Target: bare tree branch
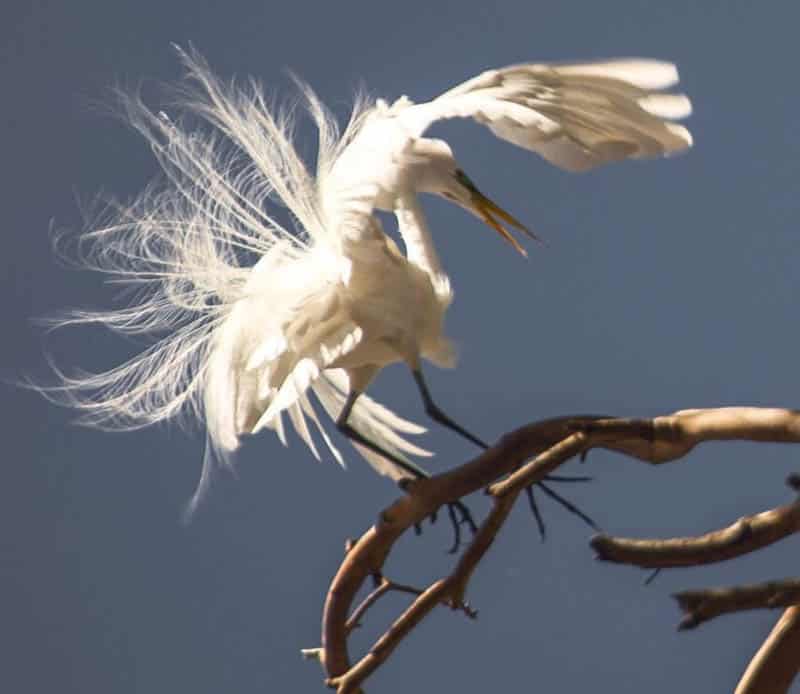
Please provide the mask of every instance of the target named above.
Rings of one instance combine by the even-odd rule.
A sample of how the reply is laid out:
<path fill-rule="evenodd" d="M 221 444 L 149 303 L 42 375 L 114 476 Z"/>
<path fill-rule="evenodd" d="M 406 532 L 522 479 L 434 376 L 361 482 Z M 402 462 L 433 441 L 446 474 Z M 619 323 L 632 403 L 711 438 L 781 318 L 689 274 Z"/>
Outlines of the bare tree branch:
<path fill-rule="evenodd" d="M 558 418 L 529 425 L 504 436 L 497 444 L 475 459 L 453 470 L 428 479 L 412 483 L 405 494 L 381 514 L 379 522 L 371 528 L 351 547 L 333 580 L 326 599 L 323 615 L 322 643 L 323 653 L 322 661 L 330 681 L 344 675 L 350 667 L 346 641 L 348 612 L 361 586 L 371 575 L 379 573 L 395 541 L 409 528 L 420 522 L 444 504 L 458 499 L 482 488 L 572 433 L 570 426 L 575 418 Z"/>
<path fill-rule="evenodd" d="M 563 417 L 530 424 L 503 436 L 498 443 L 478 457 L 446 473 L 412 483 L 404 495 L 381 514 L 379 522 L 351 546 L 331 584 L 324 607 L 321 649 L 312 651 L 320 659 L 328 677 L 326 683 L 342 694 L 358 691 L 364 680 L 387 659 L 404 637 L 439 603 L 474 614 L 464 599 L 469 580 L 487 552 L 521 492 L 571 458 L 584 455 L 594 447 L 612 450 L 655 464 L 679 459 L 703 441 L 736 440 L 800 442 L 800 411 L 738 407 L 706 410 L 686 410 L 651 419 L 617 419 L 592 416 Z M 425 588 L 358 662 L 350 666 L 346 637 L 368 608 L 391 588 L 381 583 L 348 618 L 358 590 L 370 576 L 381 576 L 383 564 L 400 535 L 440 508 L 486 486 L 494 505 L 450 575 Z M 729 558 L 775 541 L 800 528 L 800 501 L 738 521 L 732 527 L 698 538 L 657 541 L 620 540 L 599 535 L 592 543 L 605 559 L 647 566 L 682 566 Z"/>
<path fill-rule="evenodd" d="M 769 442 L 800 443 L 800 412 L 787 409 L 747 407 L 724 407 L 720 408 L 684 410 L 650 419 L 631 419 L 597 418 L 585 423 L 581 418 L 575 418 L 575 428 L 592 434 L 593 447 L 599 447 L 617 451 L 653 464 L 659 464 L 680 459 L 701 442 L 743 440 Z"/>
<path fill-rule="evenodd" d="M 750 516 L 741 518 L 728 527 L 696 537 L 673 538 L 664 540 L 620 538 L 601 534 L 591 538 L 590 545 L 595 551 L 599 560 L 648 568 L 686 567 L 723 561 L 749 553 L 774 543 L 800 530 L 800 498 L 792 503 Z M 789 481 L 791 487 L 795 479 L 793 475 Z"/>
<path fill-rule="evenodd" d="M 682 630 L 692 629 L 707 621 L 724 614 L 755 609 L 772 609 L 780 607 L 788 607 L 800 604 L 800 579 L 789 579 L 749 585 L 677 592 L 674 597 L 685 614 L 678 628 Z"/>
<path fill-rule="evenodd" d="M 550 472 L 574 456 L 579 455 L 586 449 L 589 438 L 586 433 L 579 431 L 571 434 L 553 446 L 519 469 L 501 482 L 491 485 L 488 490 L 490 494 L 496 497 L 500 497 L 511 494 L 518 494 L 527 487 L 540 481 Z"/>
<path fill-rule="evenodd" d="M 800 611 L 800 607 L 795 606 L 786 609 L 770 634 L 750 662 L 736 689 L 734 694 L 784 694 L 789 691 L 792 682 L 800 670 Z"/>
<path fill-rule="evenodd" d="M 359 626 L 365 614 L 369 608 L 379 600 L 382 596 L 391 591 L 402 592 L 415 595 L 420 595 L 423 591 L 410 586 L 395 583 L 382 576 L 378 585 L 362 602 L 353 612 L 346 623 L 346 628 L 348 633 Z"/>

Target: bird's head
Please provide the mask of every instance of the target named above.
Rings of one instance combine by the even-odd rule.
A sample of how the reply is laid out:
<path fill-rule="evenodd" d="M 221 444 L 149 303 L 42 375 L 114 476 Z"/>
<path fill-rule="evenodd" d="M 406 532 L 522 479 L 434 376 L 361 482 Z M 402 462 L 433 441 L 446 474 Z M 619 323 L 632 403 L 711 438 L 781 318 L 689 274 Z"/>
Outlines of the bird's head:
<path fill-rule="evenodd" d="M 431 140 L 429 156 L 426 167 L 425 186 L 426 192 L 437 194 L 457 204 L 480 219 L 495 231 L 521 254 L 527 257 L 527 253 L 502 222 L 534 239 L 538 239 L 535 235 L 513 216 L 484 195 L 458 165 L 448 145 L 440 140 Z"/>

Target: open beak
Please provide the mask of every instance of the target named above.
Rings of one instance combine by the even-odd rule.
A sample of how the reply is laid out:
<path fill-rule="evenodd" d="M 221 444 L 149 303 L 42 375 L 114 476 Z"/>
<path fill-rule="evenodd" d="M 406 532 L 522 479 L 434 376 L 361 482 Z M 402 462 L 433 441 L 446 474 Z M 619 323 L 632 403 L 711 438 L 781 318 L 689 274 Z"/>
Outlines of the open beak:
<path fill-rule="evenodd" d="M 527 257 L 527 252 L 518 242 L 514 236 L 497 219 L 522 232 L 530 238 L 539 241 L 538 237 L 509 213 L 504 210 L 476 189 L 472 189 L 472 202 L 475 213 L 489 226 L 493 228 L 498 234 L 515 248 L 523 256 Z"/>

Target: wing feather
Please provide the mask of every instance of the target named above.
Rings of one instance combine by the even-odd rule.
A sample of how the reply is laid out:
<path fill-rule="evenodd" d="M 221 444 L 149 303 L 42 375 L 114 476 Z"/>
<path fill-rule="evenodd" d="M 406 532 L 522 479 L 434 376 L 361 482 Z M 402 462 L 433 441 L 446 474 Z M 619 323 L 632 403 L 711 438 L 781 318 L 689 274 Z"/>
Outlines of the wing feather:
<path fill-rule="evenodd" d="M 633 58 L 577 64 L 562 64 L 554 66 L 560 74 L 573 77 L 605 78 L 615 80 L 642 90 L 659 90 L 671 87 L 678 83 L 679 79 L 678 71 L 675 65 L 668 62 L 649 59 L 641 59 Z"/>
<path fill-rule="evenodd" d="M 434 122 L 454 118 L 471 118 L 484 125 L 498 138 L 537 153 L 554 165 L 573 171 L 584 171 L 609 162 L 632 158 L 646 158 L 677 153 L 692 146 L 690 131 L 674 122 L 691 114 L 691 101 L 684 95 L 661 92 L 679 82 L 677 68 L 670 62 L 636 58 L 585 63 L 519 64 L 483 72 L 426 103 L 416 104 L 402 96 L 390 106 L 381 101 L 363 114 L 348 143 L 321 178 L 326 217 L 339 243 L 348 240 L 362 242 L 368 237 L 382 237 L 381 230 L 371 215 L 375 207 L 387 203 L 402 182 L 404 170 L 413 158 L 413 144 Z"/>
<path fill-rule="evenodd" d="M 487 71 L 455 87 L 428 103 L 413 105 L 398 104 L 394 114 L 405 127 L 408 137 L 420 137 L 435 121 L 458 117 L 469 117 L 487 126 L 497 137 L 538 153 L 555 165 L 571 170 L 584 170 L 608 162 L 628 158 L 643 158 L 675 153 L 690 147 L 692 140 L 689 130 L 669 121 L 687 117 L 691 112 L 691 103 L 686 95 L 657 93 L 677 83 L 679 73 L 673 64 L 654 60 L 629 59 L 585 64 L 528 64 Z"/>

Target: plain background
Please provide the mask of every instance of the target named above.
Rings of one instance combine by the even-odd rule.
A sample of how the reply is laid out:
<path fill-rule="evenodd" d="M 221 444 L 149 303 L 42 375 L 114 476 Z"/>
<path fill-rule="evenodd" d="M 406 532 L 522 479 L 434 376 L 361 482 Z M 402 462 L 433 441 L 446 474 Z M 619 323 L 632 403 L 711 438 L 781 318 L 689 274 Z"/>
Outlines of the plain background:
<path fill-rule="evenodd" d="M 796 406 L 798 390 L 798 152 L 798 4 L 791 2 L 460 2 L 346 3 L 167 0 L 28 2 L 2 5 L 0 52 L 3 251 L 1 255 L 2 379 L 47 378 L 45 349 L 64 367 L 105 368 L 141 347 L 96 330 L 44 336 L 31 319 L 74 306 L 109 306 L 115 293 L 99 276 L 65 269 L 51 256 L 49 227 L 81 229 L 80 205 L 102 190 L 129 198 L 156 173 L 155 161 L 140 139 L 92 105 L 107 100 L 110 85 L 179 80 L 182 71 L 169 42 L 193 43 L 223 78 L 255 76 L 279 97 L 291 90 L 286 67 L 306 78 L 341 117 L 362 80 L 376 95 L 424 100 L 484 69 L 521 61 L 649 56 L 676 61 L 696 110 L 689 122 L 697 144 L 687 155 L 664 161 L 625 163 L 580 176 L 566 174 L 466 123 L 450 123 L 435 130 L 450 140 L 465 169 L 481 188 L 547 239 L 524 260 L 463 212 L 435 199 L 425 205 L 456 295 L 447 325 L 462 354 L 456 372 L 428 370 L 433 393 L 454 418 L 489 439 L 534 419 L 569 413 L 654 415 L 682 408 L 735 404 Z M 320 667 L 299 657 L 300 648 L 317 646 L 322 600 L 347 538 L 358 536 L 398 493 L 348 450 L 349 470 L 315 462 L 296 438 L 288 450 L 267 434 L 248 442 L 238 460 L 238 477 L 222 476 L 192 525 L 181 526 L 180 513 L 199 475 L 203 437 L 168 427 L 117 435 L 74 427 L 71 416 L 31 392 L 3 385 L 0 488 L 0 689 L 11 693 L 323 692 Z M 682 588 L 763 580 L 797 574 L 797 538 L 745 559 L 697 570 L 667 572 L 647 588 L 641 571 L 596 563 L 586 543 L 591 531 L 561 509 L 544 501 L 550 534 L 542 545 L 526 508 L 518 508 L 474 579 L 469 596 L 481 615 L 475 623 L 440 609 L 368 684 L 367 691 L 691 692 L 729 692 L 778 614 L 751 613 L 721 619 L 690 633 L 675 632 L 679 614 L 669 594 Z M 789 500 L 783 479 L 798 468 L 797 452 L 787 446 L 704 445 L 681 464 L 652 469 L 609 454 L 591 454 L 586 469 L 597 481 L 564 490 L 611 533 L 647 537 L 700 533 Z M 448 568 L 449 530 L 442 523 L 404 541 L 387 569 L 396 580 L 422 584 Z M 424 414 L 409 374 L 398 366 L 383 373 L 373 393 L 405 416 L 422 422 Z M 436 450 L 435 471 L 460 462 L 475 450 L 435 425 L 422 442 Z M 405 600 L 392 597 L 354 641 L 364 648 Z"/>

